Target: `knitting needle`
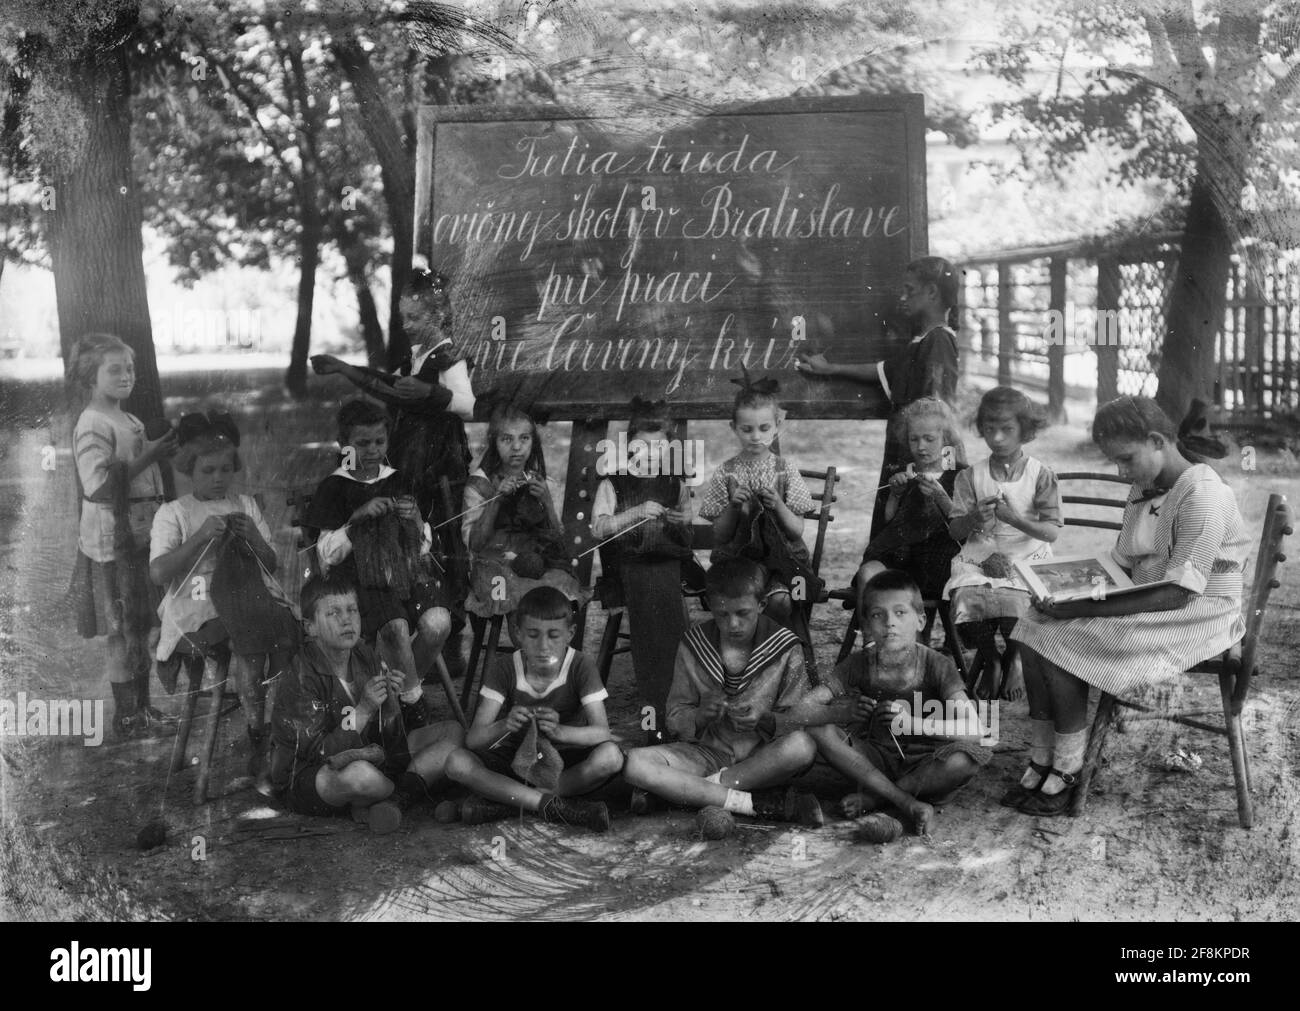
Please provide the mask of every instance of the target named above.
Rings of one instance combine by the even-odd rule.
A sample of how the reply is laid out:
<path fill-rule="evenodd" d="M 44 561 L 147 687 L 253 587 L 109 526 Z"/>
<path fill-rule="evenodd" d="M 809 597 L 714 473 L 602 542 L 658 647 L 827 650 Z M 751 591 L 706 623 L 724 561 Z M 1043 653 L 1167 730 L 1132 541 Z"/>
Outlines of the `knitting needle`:
<path fill-rule="evenodd" d="M 450 523 L 476 510 L 484 507 L 494 501 L 503 497 L 506 493 L 502 492 L 492 497 L 441 522 L 432 528 L 437 529 Z"/>
<path fill-rule="evenodd" d="M 639 526 L 657 517 L 652 516 L 647 516 L 619 532 L 586 550 L 576 557 L 580 558 L 619 537 L 629 532 Z"/>

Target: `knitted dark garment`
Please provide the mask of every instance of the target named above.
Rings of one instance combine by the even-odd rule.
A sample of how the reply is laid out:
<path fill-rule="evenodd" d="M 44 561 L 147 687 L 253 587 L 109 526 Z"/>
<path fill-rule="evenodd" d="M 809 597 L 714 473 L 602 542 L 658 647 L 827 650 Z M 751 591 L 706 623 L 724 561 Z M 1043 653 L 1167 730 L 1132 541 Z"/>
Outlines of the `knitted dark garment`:
<path fill-rule="evenodd" d="M 388 512 L 377 518 L 365 520 L 352 525 L 350 533 L 359 581 L 363 587 L 390 590 L 403 600 L 408 597 L 423 574 L 419 558 L 421 535 L 419 520 L 403 520 L 394 512 Z"/>
<path fill-rule="evenodd" d="M 529 723 L 524 739 L 520 743 L 510 767 L 525 782 L 545 791 L 554 791 L 564 767 L 563 760 L 549 739 L 539 732 L 537 722 L 534 717 Z"/>
<path fill-rule="evenodd" d="M 275 603 L 264 582 L 260 563 L 246 542 L 228 530 L 216 549 L 216 562 L 210 590 L 212 602 L 218 614 L 228 629 L 239 629 L 242 637 L 256 635 L 273 639 L 276 627 L 273 620 Z"/>

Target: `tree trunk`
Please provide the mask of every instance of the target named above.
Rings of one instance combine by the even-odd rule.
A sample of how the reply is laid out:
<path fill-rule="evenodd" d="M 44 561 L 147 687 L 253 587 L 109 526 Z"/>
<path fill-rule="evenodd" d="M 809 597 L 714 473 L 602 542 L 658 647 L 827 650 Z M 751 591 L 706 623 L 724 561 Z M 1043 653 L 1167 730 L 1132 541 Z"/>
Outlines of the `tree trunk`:
<path fill-rule="evenodd" d="M 314 201 L 309 196 L 302 200 L 302 214 L 299 253 L 300 276 L 297 299 L 297 312 L 289 366 L 286 374 L 285 385 L 294 398 L 303 398 L 306 394 L 307 359 L 309 355 L 316 274 L 319 263 L 323 225 L 320 213 Z M 314 177 L 305 174 L 303 194 L 315 194 Z"/>
<path fill-rule="evenodd" d="M 364 260 L 359 261 L 348 258 L 348 276 L 353 285 L 357 295 L 360 327 L 362 332 L 368 363 L 372 368 L 382 369 L 386 368 L 386 360 L 384 335 L 377 311 L 377 306 L 364 267 Z"/>
<path fill-rule="evenodd" d="M 85 333 L 101 331 L 118 335 L 135 353 L 136 386 L 124 408 L 148 423 L 164 416 L 148 303 L 143 262 L 141 202 L 132 168 L 129 66 L 121 47 L 69 61 L 61 83 L 84 113 L 82 146 L 60 165 L 50 166 L 55 204 L 46 217 L 60 331 L 60 344 L 66 368 L 74 342 Z"/>
<path fill-rule="evenodd" d="M 399 301 L 408 279 L 414 250 L 414 138 L 405 136 L 387 104 L 385 92 L 365 51 L 354 36 L 335 40 L 332 49 L 349 82 L 361 111 L 360 124 L 372 146 L 380 165 L 382 186 L 393 240 L 389 317 L 388 367 L 396 367 L 411 350 L 401 320 Z"/>
<path fill-rule="evenodd" d="M 1240 195 L 1232 172 L 1219 172 L 1211 168 L 1203 155 L 1198 162 L 1180 245 L 1180 252 L 1175 278 L 1166 307 L 1166 330 L 1157 377 L 1157 402 L 1176 424 L 1183 418 L 1193 398 L 1211 405 L 1222 403 L 1222 391 L 1215 391 L 1217 337 L 1223 325 L 1226 303 L 1226 288 L 1230 272 L 1233 238 L 1227 215 L 1232 210 L 1214 197 L 1217 189 L 1235 207 Z"/>

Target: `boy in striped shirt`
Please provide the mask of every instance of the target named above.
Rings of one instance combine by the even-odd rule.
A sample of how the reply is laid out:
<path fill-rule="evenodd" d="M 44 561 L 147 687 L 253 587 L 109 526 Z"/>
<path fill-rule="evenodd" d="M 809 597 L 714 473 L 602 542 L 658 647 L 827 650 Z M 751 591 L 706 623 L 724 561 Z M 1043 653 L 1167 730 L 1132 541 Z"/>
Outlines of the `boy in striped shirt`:
<path fill-rule="evenodd" d="M 817 749 L 811 737 L 801 730 L 779 737 L 773 737 L 773 716 L 793 706 L 809 689 L 800 640 L 790 631 L 762 614 L 767 575 L 756 562 L 739 558 L 720 561 L 707 572 L 708 601 L 714 617 L 692 627 L 683 638 L 676 657 L 674 678 L 667 702 L 667 730 L 677 738 L 673 743 L 631 750 L 626 759 L 623 778 L 634 788 L 633 811 L 646 811 L 649 793 L 677 805 L 692 807 L 720 806 L 734 814 L 818 826 L 824 822 L 817 798 L 793 790 L 752 792 L 786 782 L 811 767 Z"/>

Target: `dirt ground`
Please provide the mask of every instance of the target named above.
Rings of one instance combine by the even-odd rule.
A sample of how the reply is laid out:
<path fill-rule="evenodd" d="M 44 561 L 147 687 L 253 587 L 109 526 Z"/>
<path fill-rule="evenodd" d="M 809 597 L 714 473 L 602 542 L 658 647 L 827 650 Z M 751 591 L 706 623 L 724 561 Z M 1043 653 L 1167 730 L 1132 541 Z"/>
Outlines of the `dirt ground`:
<path fill-rule="evenodd" d="M 940 815 L 933 837 L 870 847 L 853 842 L 851 823 L 835 820 L 819 831 L 748 823 L 729 841 L 704 842 L 688 812 L 635 818 L 617 812 L 612 831 L 602 837 L 526 819 L 478 827 L 440 825 L 422 808 L 393 836 L 375 837 L 351 821 L 288 818 L 258 798 L 243 773 L 248 747 L 238 714 L 223 720 L 211 804 L 192 805 L 193 769 L 168 775 L 172 739 L 85 748 L 78 739 L 0 738 L 0 914 L 8 918 L 297 919 L 768 919 L 1213 920 L 1293 918 L 1297 898 L 1300 667 L 1293 649 L 1300 617 L 1300 567 L 1287 563 L 1269 609 L 1258 679 L 1244 720 L 1255 783 L 1256 825 L 1239 829 L 1225 739 L 1149 722 L 1112 737 L 1088 811 L 1082 819 L 1030 819 L 995 803 L 1023 766 L 1027 725 L 1024 703 L 1002 705 L 996 759 Z M 66 428 L 7 412 L 0 500 L 0 698 L 103 698 L 102 643 L 79 640 L 59 610 L 76 541 Z M 249 392 L 224 395 L 240 412 L 246 439 L 244 487 L 263 493 L 282 560 L 293 551 L 284 490 L 327 471 L 332 427 L 328 404 L 288 405 L 276 390 L 248 382 Z M 822 571 L 834 586 L 846 582 L 864 542 L 869 517 L 860 506 L 875 486 L 882 433 L 880 423 L 791 422 L 783 437 L 784 450 L 806 468 L 836 464 L 844 479 Z M 1289 450 L 1260 450 L 1255 471 L 1242 471 L 1234 453 L 1221 468 L 1255 532 L 1270 490 L 1296 498 L 1300 475 Z M 1074 424 L 1049 430 L 1031 450 L 1058 469 L 1108 470 L 1086 437 L 1086 405 L 1073 405 Z M 836 606 L 817 608 L 814 626 L 820 665 L 831 665 L 849 615 Z M 628 659 L 618 659 L 611 680 L 611 720 L 630 731 L 635 721 Z M 146 853 L 135 847 L 138 830 L 160 816 L 168 826 L 167 843 Z M 714 464 L 731 452 L 725 426 L 701 425 Z M 556 424 L 547 433 L 552 472 L 562 474 L 566 426 Z M 818 771 L 808 784 L 829 801 L 846 791 L 833 775 Z M 1206 681 L 1185 686 L 1207 709 L 1218 705 L 1217 685 Z M 1166 758 L 1181 748 L 1204 760 L 1196 772 L 1171 768 Z M 1074 528 L 1059 549 L 1096 547 L 1098 533 Z M 586 637 L 594 647 L 605 616 L 593 606 Z M 176 713 L 180 702 L 155 685 L 155 705 Z M 53 470 L 41 469 L 50 439 L 59 450 Z M 171 413 L 197 401 L 170 399 Z"/>

